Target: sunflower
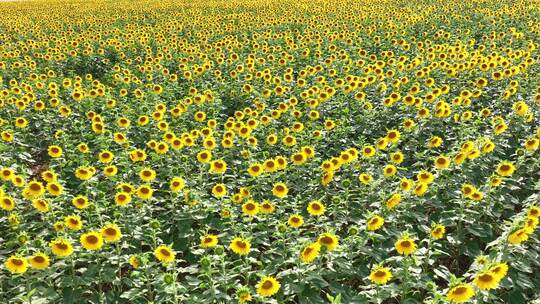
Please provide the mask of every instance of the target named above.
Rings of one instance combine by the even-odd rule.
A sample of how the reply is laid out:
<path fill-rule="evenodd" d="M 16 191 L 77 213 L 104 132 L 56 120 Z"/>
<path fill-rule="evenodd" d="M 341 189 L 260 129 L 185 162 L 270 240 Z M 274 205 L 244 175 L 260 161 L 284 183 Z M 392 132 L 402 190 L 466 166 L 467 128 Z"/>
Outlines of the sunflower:
<path fill-rule="evenodd" d="M 251 216 L 255 216 L 259 211 L 259 204 L 251 200 L 248 201 L 242 205 L 242 210 L 245 215 Z"/>
<path fill-rule="evenodd" d="M 441 239 L 443 236 L 445 232 L 445 226 L 441 225 L 442 224 L 437 224 L 431 231 L 431 236 L 436 240 Z"/>
<path fill-rule="evenodd" d="M 318 243 L 322 246 L 326 247 L 327 251 L 332 251 L 336 249 L 339 245 L 339 241 L 337 237 L 337 236 L 334 235 L 329 233 L 325 233 L 318 237 Z"/>
<path fill-rule="evenodd" d="M 81 235 L 80 240 L 81 246 L 88 250 L 99 250 L 103 245 L 103 239 L 101 233 L 100 233 L 96 231 L 92 231 Z"/>
<path fill-rule="evenodd" d="M 201 236 L 201 241 L 200 246 L 203 248 L 212 248 L 218 245 L 218 236 L 213 234 L 208 234 L 202 237 Z"/>
<path fill-rule="evenodd" d="M 212 158 L 212 154 L 211 151 L 207 150 L 202 150 L 204 151 L 200 151 L 197 155 L 197 160 L 201 163 L 208 163 L 210 162 Z"/>
<path fill-rule="evenodd" d="M 93 176 L 95 172 L 89 167 L 81 166 L 83 167 L 78 167 L 75 172 L 76 177 L 84 181 L 89 180 Z"/>
<path fill-rule="evenodd" d="M 248 289 L 242 289 L 244 290 L 239 290 L 237 293 L 237 295 L 239 303 L 246 303 L 251 301 L 252 300 L 252 296 Z"/>
<path fill-rule="evenodd" d="M 319 216 L 324 214 L 326 210 L 326 207 L 319 201 L 313 201 L 309 203 L 307 209 L 308 213 L 313 216 Z"/>
<path fill-rule="evenodd" d="M 115 224 L 106 224 L 101 230 L 101 234 L 105 242 L 115 242 L 119 240 L 122 236 L 122 234 L 120 228 Z"/>
<path fill-rule="evenodd" d="M 225 161 L 221 160 L 215 160 L 210 163 L 210 171 L 211 173 L 222 174 L 227 170 L 227 164 Z"/>
<path fill-rule="evenodd" d="M 484 272 L 477 275 L 475 277 L 473 281 L 473 284 L 477 287 L 482 290 L 488 290 L 493 289 L 497 287 L 499 282 L 498 277 L 494 274 L 488 271 L 489 272 Z"/>
<path fill-rule="evenodd" d="M 148 200 L 152 198 L 153 192 L 154 191 L 152 187 L 149 185 L 141 185 L 141 186 L 137 188 L 136 193 L 137 197 L 138 197 L 143 200 Z"/>
<path fill-rule="evenodd" d="M 508 240 L 509 243 L 513 245 L 517 245 L 525 241 L 529 238 L 528 232 L 526 228 L 521 228 L 509 235 Z"/>
<path fill-rule="evenodd" d="M 55 182 L 57 179 L 57 175 L 54 171 L 50 170 L 46 170 L 41 173 L 41 177 L 48 183 Z"/>
<path fill-rule="evenodd" d="M 474 289 L 470 285 L 465 283 L 462 283 L 449 289 L 447 293 L 447 297 L 448 301 L 455 303 L 463 303 L 467 301 L 475 295 L 475 293 Z"/>
<path fill-rule="evenodd" d="M 129 193 L 125 192 L 119 192 L 115 194 L 115 199 L 114 197 L 115 203 L 119 206 L 124 206 L 130 203 L 131 199 L 131 195 Z"/>
<path fill-rule="evenodd" d="M 502 280 L 506 275 L 508 271 L 508 267 L 509 268 L 507 263 L 498 263 L 494 265 L 489 269 L 489 272 L 495 276 L 498 281 Z"/>
<path fill-rule="evenodd" d="M 110 177 L 115 176 L 118 172 L 118 168 L 114 165 L 109 165 L 103 169 L 103 173 L 107 176 Z"/>
<path fill-rule="evenodd" d="M 256 288 L 257 292 L 257 294 L 261 296 L 262 297 L 268 297 L 272 296 L 278 292 L 281 286 L 279 282 L 273 277 L 264 276 L 258 283 Z"/>
<path fill-rule="evenodd" d="M 406 178 L 403 178 L 400 182 L 400 189 L 403 191 L 407 192 L 411 190 L 414 185 L 414 181 L 411 180 Z"/>
<path fill-rule="evenodd" d="M 28 267 L 28 262 L 26 258 L 17 255 L 13 255 L 8 258 L 5 263 L 6 268 L 12 273 L 17 274 L 23 273 L 27 271 Z"/>
<path fill-rule="evenodd" d="M 217 198 L 221 198 L 227 195 L 227 190 L 224 184 L 216 184 L 212 189 L 212 194 Z"/>
<path fill-rule="evenodd" d="M 389 165 L 391 164 L 387 165 L 383 168 L 383 172 L 384 176 L 389 177 L 396 175 L 397 169 L 394 165 Z"/>
<path fill-rule="evenodd" d="M 38 197 L 42 196 L 45 192 L 45 188 L 44 188 L 42 183 L 35 180 L 29 182 L 23 191 L 25 196 L 26 197 L 30 199 L 38 198 Z"/>
<path fill-rule="evenodd" d="M 169 188 L 174 192 L 178 192 L 185 188 L 185 181 L 183 178 L 179 177 L 173 177 L 169 185 Z"/>
<path fill-rule="evenodd" d="M 384 285 L 388 283 L 392 278 L 392 274 L 389 268 L 380 266 L 377 266 L 370 274 L 370 280 L 374 283 L 380 285 Z"/>
<path fill-rule="evenodd" d="M 450 162 L 449 158 L 443 155 L 441 155 L 436 158 L 434 163 L 436 168 L 442 170 L 448 168 L 449 164 L 450 166 Z"/>
<path fill-rule="evenodd" d="M 415 252 L 416 250 L 416 246 L 415 241 L 411 239 L 407 236 L 405 236 L 396 241 L 394 245 L 399 254 L 405 255 L 409 255 Z"/>
<path fill-rule="evenodd" d="M 247 170 L 249 175 L 253 177 L 257 177 L 261 175 L 264 171 L 262 165 L 258 163 L 257 163 L 250 165 Z"/>
<path fill-rule="evenodd" d="M 170 263 L 174 261 L 175 259 L 175 254 L 173 250 L 168 246 L 164 245 L 160 245 L 154 250 L 154 254 L 157 259 L 161 262 L 166 263 Z"/>
<path fill-rule="evenodd" d="M 235 253 L 239 255 L 245 255 L 249 254 L 251 246 L 250 242 L 248 240 L 238 237 L 236 237 L 231 241 L 229 246 L 231 250 Z"/>
<path fill-rule="evenodd" d="M 501 175 L 499 176 L 507 177 L 512 175 L 515 170 L 515 168 L 513 164 L 510 162 L 504 161 L 500 163 L 497 168 L 497 174 Z"/>
<path fill-rule="evenodd" d="M 537 138 L 532 137 L 528 139 L 527 139 L 524 144 L 525 148 L 529 151 L 533 151 L 537 150 L 540 144 L 540 140 Z"/>
<path fill-rule="evenodd" d="M 388 209 L 392 209 L 401 202 L 401 194 L 397 193 L 394 193 L 386 202 L 386 206 Z"/>
<path fill-rule="evenodd" d="M 54 182 L 49 182 L 46 187 L 47 190 L 52 196 L 57 197 L 63 194 L 63 187 L 60 183 Z"/>
<path fill-rule="evenodd" d="M 399 152 L 392 153 L 390 156 L 391 161 L 396 164 L 401 164 L 403 162 L 404 156 L 402 152 L 398 151 Z"/>
<path fill-rule="evenodd" d="M 359 179 L 362 184 L 367 185 L 373 181 L 373 177 L 369 174 L 365 173 L 363 173 L 359 175 Z"/>
<path fill-rule="evenodd" d="M 49 204 L 46 200 L 42 199 L 34 199 L 32 202 L 32 206 L 40 212 L 43 213 L 47 213 L 50 209 Z"/>
<path fill-rule="evenodd" d="M 300 257 L 303 263 L 310 263 L 314 261 L 319 255 L 321 246 L 318 242 L 314 242 L 309 244 L 302 249 L 300 253 Z"/>
<path fill-rule="evenodd" d="M 156 173 L 153 169 L 149 168 L 143 168 L 139 173 L 139 178 L 143 181 L 145 182 L 149 182 L 153 181 L 156 177 Z"/>
<path fill-rule="evenodd" d="M 106 150 L 99 153 L 98 157 L 100 161 L 101 162 L 105 164 L 112 162 L 114 158 L 114 154 L 110 151 Z"/>
<path fill-rule="evenodd" d="M 58 257 L 66 257 L 72 254 L 74 250 L 73 246 L 70 241 L 66 239 L 60 238 L 61 239 L 56 239 L 50 242 L 49 246 L 54 254 Z"/>
<path fill-rule="evenodd" d="M 293 227 L 294 228 L 298 228 L 304 224 L 303 216 L 296 214 L 289 216 L 288 222 L 289 226 Z"/>
<path fill-rule="evenodd" d="M 82 228 L 83 224 L 81 218 L 77 215 L 69 215 L 64 218 L 64 222 L 67 227 L 73 230 L 79 230 Z"/>
<path fill-rule="evenodd" d="M 527 214 L 528 217 L 532 217 L 539 218 L 540 216 L 540 208 L 536 206 L 532 206 L 528 209 Z"/>
<path fill-rule="evenodd" d="M 129 263 L 132 267 L 136 269 L 140 266 L 141 262 L 139 257 L 135 255 L 131 255 L 129 259 Z"/>
<path fill-rule="evenodd" d="M 428 185 L 426 183 L 420 182 L 415 186 L 414 191 L 415 195 L 419 196 L 423 196 L 427 191 L 428 189 Z"/>
<path fill-rule="evenodd" d="M 374 231 L 379 229 L 383 226 L 384 222 L 384 219 L 381 217 L 377 215 L 375 215 L 368 219 L 366 224 L 369 231 Z"/>
<path fill-rule="evenodd" d="M 260 207 L 260 213 L 265 214 L 270 214 L 274 212 L 275 208 L 275 206 L 270 202 L 266 200 L 261 203 L 259 207 Z"/>
<path fill-rule="evenodd" d="M 72 203 L 76 208 L 80 209 L 84 209 L 88 207 L 89 205 L 88 198 L 85 196 L 80 195 L 72 199 Z"/>
<path fill-rule="evenodd" d="M 376 150 L 373 146 L 369 145 L 368 146 L 364 146 L 362 150 L 362 153 L 365 158 L 369 158 L 375 155 L 376 151 Z"/>
<path fill-rule="evenodd" d="M 40 252 L 38 252 L 31 256 L 28 260 L 32 268 L 36 269 L 41 270 L 48 268 L 50 264 L 50 261 L 49 256 L 44 253 Z"/>
<path fill-rule="evenodd" d="M 283 183 L 279 182 L 279 183 L 274 184 L 272 191 L 273 195 L 277 197 L 278 198 L 282 198 L 286 197 L 288 193 L 288 190 L 287 186 Z"/>
<path fill-rule="evenodd" d="M 63 152 L 61 147 L 54 145 L 48 147 L 48 155 L 53 158 L 58 158 L 62 156 L 62 152 Z"/>

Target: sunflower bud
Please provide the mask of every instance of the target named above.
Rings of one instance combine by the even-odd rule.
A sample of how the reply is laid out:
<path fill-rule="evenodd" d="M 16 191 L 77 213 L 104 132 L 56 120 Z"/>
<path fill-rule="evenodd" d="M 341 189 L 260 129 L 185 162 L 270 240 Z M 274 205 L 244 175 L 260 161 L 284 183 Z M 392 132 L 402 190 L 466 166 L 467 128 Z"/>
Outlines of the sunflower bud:
<path fill-rule="evenodd" d="M 152 220 L 150 224 L 150 227 L 153 229 L 158 229 L 160 228 L 160 224 L 158 220 Z"/>
<path fill-rule="evenodd" d="M 164 275 L 163 279 L 164 283 L 168 284 L 169 285 L 173 283 L 174 281 L 174 276 L 168 273 Z"/>

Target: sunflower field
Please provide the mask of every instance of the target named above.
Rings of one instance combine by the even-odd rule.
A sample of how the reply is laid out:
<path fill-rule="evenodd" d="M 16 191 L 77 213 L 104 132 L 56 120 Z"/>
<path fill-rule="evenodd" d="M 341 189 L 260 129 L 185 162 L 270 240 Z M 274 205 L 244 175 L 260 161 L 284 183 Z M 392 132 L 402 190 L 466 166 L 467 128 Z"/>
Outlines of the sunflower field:
<path fill-rule="evenodd" d="M 117 0 L 36 0 L 0 2 L 0 303 L 445 303 L 540 303 L 540 148 L 540 0 L 482 0 L 460 1 L 430 0 Z"/>

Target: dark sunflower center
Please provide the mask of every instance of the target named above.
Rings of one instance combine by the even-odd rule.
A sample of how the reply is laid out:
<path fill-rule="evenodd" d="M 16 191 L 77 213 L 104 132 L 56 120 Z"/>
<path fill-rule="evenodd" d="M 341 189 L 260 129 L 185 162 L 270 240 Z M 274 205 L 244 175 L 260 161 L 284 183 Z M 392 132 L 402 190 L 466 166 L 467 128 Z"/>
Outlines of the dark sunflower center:
<path fill-rule="evenodd" d="M 271 289 L 273 287 L 273 283 L 270 281 L 268 280 L 264 282 L 262 286 L 263 289 Z"/>
<path fill-rule="evenodd" d="M 35 262 L 40 264 L 45 262 L 45 258 L 41 256 L 36 256 L 33 258 L 34 262 Z"/>
<path fill-rule="evenodd" d="M 23 261 L 20 259 L 13 259 L 12 262 L 14 265 L 19 266 L 23 265 Z"/>
<path fill-rule="evenodd" d="M 333 239 L 332 238 L 328 236 L 323 236 L 325 237 L 321 238 L 321 242 L 324 244 L 329 245 L 333 243 Z"/>
<path fill-rule="evenodd" d="M 94 244 L 98 243 L 98 238 L 96 237 L 97 236 L 91 235 L 86 237 L 86 241 L 91 244 Z"/>
<path fill-rule="evenodd" d="M 68 246 L 66 244 L 62 243 L 58 243 L 54 246 L 57 246 L 55 247 L 61 250 L 64 251 L 68 249 Z"/>
<path fill-rule="evenodd" d="M 466 293 L 467 292 L 467 288 L 465 287 L 459 287 L 455 289 L 454 289 L 453 293 L 456 295 L 462 295 Z"/>
<path fill-rule="evenodd" d="M 374 276 L 375 274 L 375 276 L 380 278 L 385 277 L 386 273 L 386 272 L 380 270 L 376 272 L 375 272 Z"/>

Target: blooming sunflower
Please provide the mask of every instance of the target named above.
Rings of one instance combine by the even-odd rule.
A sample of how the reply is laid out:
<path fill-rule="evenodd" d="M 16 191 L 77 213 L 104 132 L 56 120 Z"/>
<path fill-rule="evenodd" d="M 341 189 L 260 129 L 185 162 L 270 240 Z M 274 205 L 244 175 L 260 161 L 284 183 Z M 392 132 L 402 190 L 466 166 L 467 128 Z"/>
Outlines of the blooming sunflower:
<path fill-rule="evenodd" d="M 506 275 L 508 271 L 508 267 L 509 268 L 507 263 L 501 262 L 503 263 L 498 263 L 492 266 L 489 270 L 489 272 L 493 274 L 499 281 L 503 279 Z"/>
<path fill-rule="evenodd" d="M 157 259 L 161 262 L 166 263 L 170 263 L 174 261 L 175 259 L 175 254 L 173 250 L 168 246 L 164 245 L 160 245 L 154 250 L 154 254 Z"/>
<path fill-rule="evenodd" d="M 494 274 L 488 271 L 487 272 L 483 272 L 477 275 L 476 276 L 473 281 L 473 284 L 477 287 L 482 290 L 488 290 L 493 289 L 497 287 L 499 282 L 498 278 L 499 277 Z"/>
<path fill-rule="evenodd" d="M 415 241 L 411 239 L 407 236 L 401 238 L 395 242 L 395 247 L 399 254 L 405 255 L 409 255 L 415 252 L 416 250 L 416 246 Z"/>
<path fill-rule="evenodd" d="M 44 253 L 40 252 L 38 252 L 31 256 L 28 260 L 32 268 L 42 270 L 48 268 L 50 264 L 50 261 L 49 256 Z"/>
<path fill-rule="evenodd" d="M 441 225 L 442 224 L 437 224 L 431 231 L 431 236 L 436 240 L 441 239 L 443 236 L 445 232 L 445 226 Z"/>
<path fill-rule="evenodd" d="M 110 223 L 104 226 L 101 230 L 101 234 L 105 242 L 115 242 L 119 240 L 122 236 L 122 234 L 120 228 L 115 224 Z"/>
<path fill-rule="evenodd" d="M 383 226 L 384 222 L 384 219 L 381 217 L 377 215 L 375 215 L 368 219 L 366 224 L 369 231 L 374 231 L 379 229 Z"/>
<path fill-rule="evenodd" d="M 103 245 L 103 239 L 102 234 L 96 231 L 90 231 L 92 232 L 85 233 L 81 235 L 80 240 L 82 247 L 88 250 L 99 250 Z"/>
<path fill-rule="evenodd" d="M 81 218 L 77 215 L 69 215 L 64 218 L 64 221 L 67 227 L 73 230 L 79 230 L 82 228 L 83 224 Z"/>
<path fill-rule="evenodd" d="M 169 185 L 169 188 L 174 192 L 178 192 L 185 188 L 185 181 L 183 178 L 179 177 L 174 177 L 171 181 Z"/>
<path fill-rule="evenodd" d="M 89 205 L 88 198 L 85 196 L 80 195 L 72 199 L 72 203 L 76 208 L 80 209 L 84 209 L 88 207 Z"/>
<path fill-rule="evenodd" d="M 447 293 L 447 297 L 448 301 L 455 303 L 463 303 L 467 301 L 472 297 L 473 297 L 475 293 L 474 289 L 470 285 L 465 283 L 462 283 L 449 289 Z"/>
<path fill-rule="evenodd" d="M 308 213 L 313 216 L 319 216 L 324 214 L 326 210 L 325 206 L 319 201 L 313 201 L 309 203 L 307 209 Z"/>
<path fill-rule="evenodd" d="M 239 255 L 245 255 L 249 254 L 251 246 L 250 242 L 248 240 L 238 237 L 236 237 L 231 241 L 229 246 L 233 252 Z"/>
<path fill-rule="evenodd" d="M 257 294 L 261 296 L 262 297 L 270 297 L 277 293 L 279 290 L 281 285 L 280 284 L 274 277 L 268 276 L 264 276 L 258 283 L 256 288 L 257 292 Z"/>
<path fill-rule="evenodd" d="M 318 242 L 314 242 L 309 244 L 302 249 L 300 253 L 300 257 L 303 263 L 310 263 L 314 261 L 319 255 L 320 250 L 321 246 Z"/>
<path fill-rule="evenodd" d="M 220 183 L 221 184 L 216 184 L 212 189 L 212 193 L 216 198 L 220 198 L 224 197 L 227 193 L 227 189 L 226 189 L 225 185 Z"/>
<path fill-rule="evenodd" d="M 328 251 L 332 251 L 336 249 L 339 245 L 339 242 L 338 237 L 330 233 L 323 233 L 318 239 L 319 244 L 325 247 Z"/>
<path fill-rule="evenodd" d="M 521 228 L 509 235 L 508 240 L 509 243 L 513 245 L 517 245 L 527 240 L 529 236 L 526 228 Z"/>
<path fill-rule="evenodd" d="M 115 194 L 115 199 L 114 197 L 115 203 L 119 206 L 124 206 L 130 203 L 131 199 L 131 195 L 129 193 L 125 192 L 119 192 Z"/>
<path fill-rule="evenodd" d="M 259 209 L 259 204 L 251 200 L 249 200 L 242 205 L 242 210 L 244 214 L 250 216 L 254 216 L 259 212 L 260 208 Z"/>
<path fill-rule="evenodd" d="M 72 245 L 70 241 L 66 239 L 61 238 L 52 241 L 48 244 L 54 254 L 58 257 L 66 257 L 72 254 L 74 250 Z"/>
<path fill-rule="evenodd" d="M 507 177 L 511 176 L 515 170 L 515 168 L 513 164 L 510 162 L 504 161 L 500 163 L 497 168 L 497 174 L 501 175 L 499 176 Z"/>
<path fill-rule="evenodd" d="M 277 197 L 278 198 L 283 198 L 287 196 L 288 192 L 288 190 L 287 186 L 283 183 L 276 183 L 273 187 L 272 191 L 273 195 Z"/>
<path fill-rule="evenodd" d="M 202 237 L 201 238 L 201 242 L 200 246 L 203 248 L 212 248 L 218 245 L 218 236 L 213 234 L 208 234 Z"/>
<path fill-rule="evenodd" d="M 293 227 L 294 228 L 298 228 L 304 224 L 303 216 L 296 214 L 289 216 L 288 222 L 289 226 Z"/>
<path fill-rule="evenodd" d="M 392 278 L 392 274 L 389 268 L 380 266 L 377 266 L 370 274 L 370 280 L 374 283 L 380 285 L 384 285 L 388 283 L 391 279 Z"/>
<path fill-rule="evenodd" d="M 12 273 L 17 274 L 23 273 L 27 271 L 28 267 L 28 262 L 26 258 L 17 255 L 13 255 L 8 258 L 5 263 L 6 268 Z"/>

